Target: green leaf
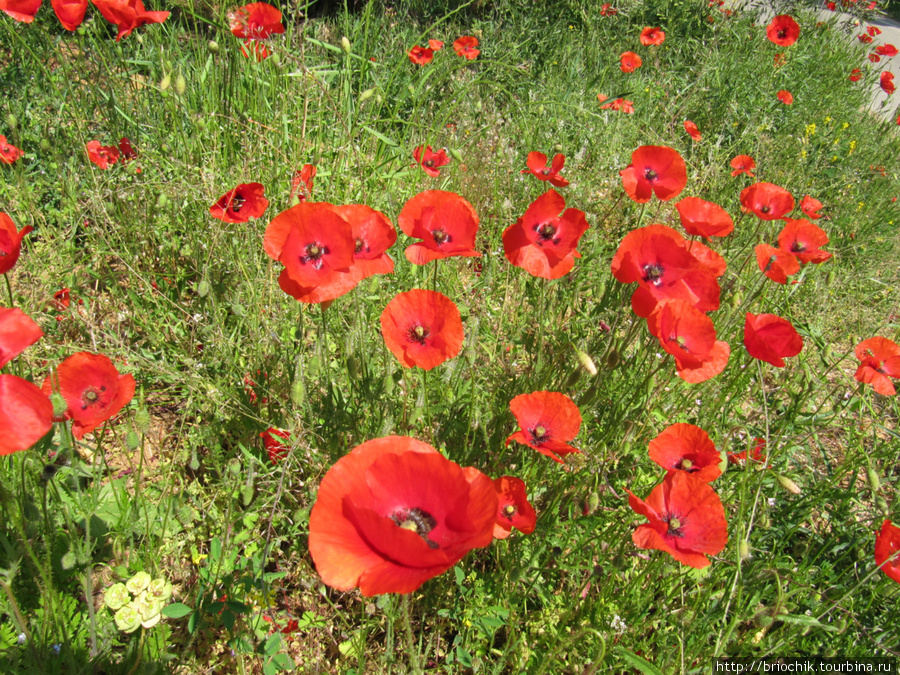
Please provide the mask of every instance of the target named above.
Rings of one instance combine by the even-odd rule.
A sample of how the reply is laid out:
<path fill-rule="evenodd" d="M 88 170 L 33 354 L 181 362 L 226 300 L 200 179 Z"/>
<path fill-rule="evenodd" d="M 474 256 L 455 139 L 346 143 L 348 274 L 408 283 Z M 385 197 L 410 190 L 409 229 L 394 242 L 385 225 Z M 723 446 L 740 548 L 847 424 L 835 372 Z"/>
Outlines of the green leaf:
<path fill-rule="evenodd" d="M 181 603 L 173 603 L 168 605 L 161 610 L 161 614 L 166 617 L 176 619 L 184 617 L 194 611 L 193 609 L 188 606 Z"/>
<path fill-rule="evenodd" d="M 833 632 L 837 632 L 840 630 L 834 626 L 823 624 L 813 617 L 804 615 L 780 614 L 775 617 L 775 620 L 781 621 L 787 623 L 810 626 Z"/>
<path fill-rule="evenodd" d="M 617 653 L 631 665 L 645 675 L 665 675 L 662 671 L 648 661 L 620 646 L 616 646 L 613 650 Z"/>

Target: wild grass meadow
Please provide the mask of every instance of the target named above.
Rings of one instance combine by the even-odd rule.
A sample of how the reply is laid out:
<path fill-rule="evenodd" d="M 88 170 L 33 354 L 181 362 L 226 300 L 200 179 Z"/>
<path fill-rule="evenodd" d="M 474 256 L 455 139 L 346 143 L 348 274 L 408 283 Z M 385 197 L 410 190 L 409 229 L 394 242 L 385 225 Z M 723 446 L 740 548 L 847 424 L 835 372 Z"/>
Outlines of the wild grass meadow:
<path fill-rule="evenodd" d="M 387 0 L 231 5 L 205 0 L 0 1 L 0 364 L 0 673 L 99 673 L 708 673 L 715 657 L 900 657 L 900 579 L 898 379 L 900 375 L 900 119 L 888 74 L 898 50 L 875 31 L 876 3 L 774 4 L 761 9 L 697 0 Z"/>

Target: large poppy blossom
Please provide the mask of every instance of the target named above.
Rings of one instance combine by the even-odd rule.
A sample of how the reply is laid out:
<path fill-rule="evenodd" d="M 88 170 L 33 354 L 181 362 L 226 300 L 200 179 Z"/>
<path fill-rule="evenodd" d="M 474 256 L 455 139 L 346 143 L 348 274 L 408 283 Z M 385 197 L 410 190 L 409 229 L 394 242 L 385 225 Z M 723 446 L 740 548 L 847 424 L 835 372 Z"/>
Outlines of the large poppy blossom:
<path fill-rule="evenodd" d="M 665 34 L 659 27 L 644 27 L 641 32 L 639 38 L 640 43 L 645 46 L 660 45 L 664 42 Z"/>
<path fill-rule="evenodd" d="M 581 451 L 568 444 L 578 433 L 582 419 L 577 406 L 568 396 L 557 392 L 540 391 L 516 396 L 510 403 L 510 408 L 521 430 L 509 436 L 506 441 L 507 446 L 513 440 L 530 447 L 559 463 L 563 463 L 562 456 Z"/>
<path fill-rule="evenodd" d="M 498 509 L 496 521 L 493 530 L 494 539 L 504 539 L 510 536 L 513 527 L 525 534 L 530 534 L 534 531 L 536 524 L 536 513 L 533 507 L 528 501 L 526 484 L 519 478 L 508 476 L 503 476 L 492 481 L 498 496 Z"/>
<path fill-rule="evenodd" d="M 58 18 L 65 29 L 69 31 L 75 31 L 82 24 L 87 8 L 88 0 L 51 0 L 52 6 Z"/>
<path fill-rule="evenodd" d="M 419 145 L 415 148 L 413 153 L 416 163 L 420 165 L 427 174 L 432 177 L 439 177 L 440 173 L 440 168 L 450 163 L 446 149 L 441 149 L 435 153 L 430 145 L 426 146 Z"/>
<path fill-rule="evenodd" d="M 788 46 L 792 45 L 797 41 L 800 31 L 800 25 L 789 15 L 784 14 L 775 16 L 767 27 L 766 32 L 768 39 L 778 46 Z"/>
<path fill-rule="evenodd" d="M 740 196 L 740 203 L 745 210 L 753 212 L 756 216 L 762 220 L 768 221 L 781 219 L 794 208 L 794 199 L 788 191 L 774 184 L 766 182 L 759 182 L 742 189 Z"/>
<path fill-rule="evenodd" d="M 900 584 L 900 528 L 894 525 L 891 520 L 885 519 L 876 538 L 874 552 L 875 562 L 888 577 Z"/>
<path fill-rule="evenodd" d="M 114 146 L 104 146 L 97 140 L 92 140 L 86 144 L 86 147 L 90 161 L 101 169 L 107 169 L 113 164 L 117 162 L 119 157 L 119 150 Z"/>
<path fill-rule="evenodd" d="M 385 252 L 396 242 L 397 232 L 385 214 L 366 205 L 342 205 L 336 207 L 337 212 L 351 225 L 351 234 L 354 242 L 353 263 L 353 270 L 359 281 L 377 274 L 390 274 L 394 268 L 394 262 Z"/>
<path fill-rule="evenodd" d="M 855 355 L 861 362 L 855 374 L 855 378 L 860 382 L 871 384 L 877 393 L 887 396 L 896 395 L 896 389 L 890 378 L 900 379 L 900 346 L 888 339 L 880 336 L 876 336 L 860 342 L 855 348 Z"/>
<path fill-rule="evenodd" d="M 664 202 L 678 196 L 687 184 L 686 164 L 680 154 L 675 150 L 667 146 L 652 146 L 646 145 L 638 147 L 632 154 L 631 164 L 619 172 L 623 181 L 623 186 L 629 197 L 638 203 L 648 202 L 654 194 Z"/>
<path fill-rule="evenodd" d="M 35 343 L 43 336 L 43 332 L 37 324 L 26 314 L 17 308 L 8 308 L 0 307 L 0 369 L 21 353 L 29 346 Z"/>
<path fill-rule="evenodd" d="M 642 58 L 637 54 L 630 51 L 623 52 L 620 57 L 620 68 L 623 73 L 631 73 L 642 66 Z"/>
<path fill-rule="evenodd" d="M 460 312 L 452 300 L 440 293 L 428 290 L 414 289 L 395 296 L 384 309 L 380 319 L 383 338 L 388 348 L 406 368 L 418 367 L 429 370 L 457 356 L 463 346 L 464 334 Z"/>
<path fill-rule="evenodd" d="M 5 136 L 0 135 L 0 163 L 12 164 L 25 154 L 24 152 L 9 142 Z"/>
<path fill-rule="evenodd" d="M 800 263 L 796 256 L 788 250 L 777 248 L 765 243 L 760 243 L 754 248 L 759 269 L 772 281 L 783 284 L 787 284 L 787 277 L 797 273 L 800 269 Z"/>
<path fill-rule="evenodd" d="M 209 213 L 213 217 L 229 223 L 241 223 L 246 222 L 251 218 L 257 218 L 261 217 L 269 205 L 269 201 L 264 197 L 264 186 L 260 183 L 249 183 L 247 184 L 240 184 L 220 197 L 209 209 Z"/>
<path fill-rule="evenodd" d="M 115 415 L 133 399 L 136 384 L 133 376 L 129 374 L 121 375 L 108 357 L 87 352 L 78 352 L 68 357 L 57 367 L 55 377 L 47 377 L 42 388 L 44 393 L 49 396 L 52 390 L 58 390 L 67 403 L 66 417 L 73 420 L 73 434 L 77 440 Z"/>
<path fill-rule="evenodd" d="M 723 459 L 706 431 L 694 425 L 685 423 L 676 423 L 668 427 L 649 443 L 649 457 L 656 463 L 668 471 L 683 471 L 691 474 L 705 482 L 709 482 L 721 475 L 720 463 Z"/>
<path fill-rule="evenodd" d="M 43 0 L 0 0 L 0 11 L 2 11 L 17 21 L 27 23 L 31 23 L 40 7 Z"/>
<path fill-rule="evenodd" d="M 332 466 L 320 483 L 316 502 L 311 511 L 309 527 L 309 549 L 319 575 L 328 586 L 345 591 L 358 586 L 363 596 L 413 592 L 426 581 L 448 570 L 474 548 L 485 547 L 491 543 L 498 509 L 498 498 L 491 479 L 473 467 L 462 468 L 425 443 L 412 438 L 392 436 L 371 440 L 359 445 Z"/>
<path fill-rule="evenodd" d="M 795 356 L 800 353 L 803 347 L 803 340 L 791 323 L 787 320 L 773 314 L 763 314 L 755 315 L 747 312 L 745 320 L 744 333 L 744 344 L 747 351 L 752 357 L 769 363 L 776 367 L 785 367 L 784 358 Z"/>
<path fill-rule="evenodd" d="M 631 231 L 623 239 L 612 260 L 611 269 L 615 278 L 622 283 L 638 282 L 639 286 L 632 299 L 632 308 L 638 316 L 648 317 L 658 302 L 667 299 L 683 299 L 704 312 L 718 309 L 720 302 L 720 290 L 717 279 L 717 270 L 712 268 L 686 248 L 685 241 L 677 231 L 664 225 L 654 224 Z M 701 251 L 699 243 L 695 242 L 692 246 Z"/>
<path fill-rule="evenodd" d="M 731 160 L 730 165 L 732 168 L 731 176 L 735 177 L 741 174 L 745 174 L 750 177 L 755 177 L 753 171 L 756 165 L 754 159 L 748 155 L 738 155 Z"/>
<path fill-rule="evenodd" d="M 734 228 L 733 220 L 724 208 L 712 202 L 706 201 L 697 197 L 686 197 L 675 204 L 683 227 L 688 234 L 707 238 L 712 237 L 724 237 L 731 233 Z"/>
<path fill-rule="evenodd" d="M 662 484 L 656 486 L 645 502 L 629 491 L 629 504 L 634 511 L 648 518 L 649 522 L 641 525 L 633 532 L 632 539 L 639 548 L 665 551 L 681 563 L 696 568 L 703 568 L 711 564 L 706 555 L 715 555 L 722 551 L 727 543 L 727 525 L 723 506 L 717 494 L 707 483 L 694 475 L 681 471 L 668 472 Z"/>
<path fill-rule="evenodd" d="M 453 41 L 453 47 L 457 56 L 465 58 L 468 60 L 475 60 L 479 55 L 481 51 L 477 48 L 479 44 L 478 38 L 474 36 L 463 36 Z"/>
<path fill-rule="evenodd" d="M 827 244 L 829 240 L 827 234 L 816 225 L 806 220 L 785 218 L 786 224 L 778 236 L 778 242 L 779 248 L 792 253 L 802 264 L 811 263 L 819 264 L 831 258 L 831 253 L 821 250 L 821 246 Z"/>
<path fill-rule="evenodd" d="M 511 264 L 524 269 L 534 276 L 549 279 L 561 278 L 574 267 L 574 257 L 580 257 L 576 249 L 580 238 L 589 227 L 583 212 L 574 208 L 566 209 L 563 197 L 551 189 L 532 203 L 522 217 L 504 231 L 503 236 L 504 253 Z"/>
<path fill-rule="evenodd" d="M 264 2 L 255 2 L 229 11 L 227 15 L 231 32 L 238 38 L 262 40 L 273 34 L 284 34 L 285 29 L 281 22 L 282 13 L 276 7 Z"/>
<path fill-rule="evenodd" d="M 459 195 L 452 192 L 431 190 L 420 193 L 406 202 L 398 217 L 398 225 L 406 235 L 423 240 L 407 247 L 405 254 L 408 260 L 414 264 L 422 265 L 434 260 L 455 256 L 480 257 L 480 253 L 474 250 L 474 244 L 479 222 L 477 214 L 471 204 Z"/>
<path fill-rule="evenodd" d="M 163 23 L 171 13 L 167 11 L 147 11 L 142 0 L 92 0 L 94 5 L 107 21 L 117 26 L 118 30 L 116 41 L 120 41 L 124 37 L 128 36 L 135 28 L 148 23 Z"/>
<path fill-rule="evenodd" d="M 664 350 L 675 357 L 677 374 L 680 378 L 689 383 L 701 383 L 723 372 L 731 352 L 727 342 L 716 340 L 716 334 L 712 319 L 685 300 L 667 300 L 658 304 L 647 320 L 649 330 L 659 341 Z"/>
<path fill-rule="evenodd" d="M 0 212 L 0 274 L 4 274 L 10 271 L 15 265 L 19 257 L 21 248 L 21 243 L 24 236 L 33 230 L 33 226 L 26 226 L 18 231 L 12 220 L 6 213 Z"/>
<path fill-rule="evenodd" d="M 303 303 L 321 303 L 337 298 L 353 289 L 360 279 L 354 269 L 355 242 L 351 225 L 341 214 L 340 208 L 326 202 L 302 202 L 276 216 L 267 227 L 264 237 L 264 249 L 270 257 L 281 262 L 286 266 L 279 278 L 279 286 L 288 294 Z"/>
<path fill-rule="evenodd" d="M 891 95 L 896 91 L 896 87 L 893 81 L 895 76 L 892 72 L 885 70 L 880 74 L 879 83 L 880 87 L 886 94 Z"/>
<path fill-rule="evenodd" d="M 29 448 L 48 432 L 52 426 L 53 406 L 48 396 L 32 383 L 13 375 L 0 374 L 0 455 L 6 455 Z"/>
<path fill-rule="evenodd" d="M 522 174 L 529 173 L 542 181 L 549 181 L 554 187 L 564 187 L 569 185 L 569 181 L 559 175 L 565 164 L 565 156 L 562 154 L 556 154 L 553 158 L 551 163 L 548 167 L 548 159 L 546 155 L 540 152 L 530 152 L 527 157 L 526 163 L 528 168 L 521 170 Z"/>

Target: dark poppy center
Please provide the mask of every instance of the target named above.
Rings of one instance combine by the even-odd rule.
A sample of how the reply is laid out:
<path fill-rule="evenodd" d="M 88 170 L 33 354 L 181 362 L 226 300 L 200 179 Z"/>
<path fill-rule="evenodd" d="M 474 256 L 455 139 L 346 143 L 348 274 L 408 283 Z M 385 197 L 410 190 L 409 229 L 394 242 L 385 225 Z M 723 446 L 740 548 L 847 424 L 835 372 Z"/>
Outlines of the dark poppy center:
<path fill-rule="evenodd" d="M 423 345 L 425 344 L 426 340 L 430 334 L 430 330 L 425 326 L 418 324 L 409 329 L 407 333 L 408 340 Z"/>
<path fill-rule="evenodd" d="M 451 237 L 445 230 L 441 229 L 437 229 L 432 231 L 432 237 L 436 244 L 440 245 L 446 242 L 451 241 Z"/>
<path fill-rule="evenodd" d="M 684 535 L 681 529 L 684 524 L 676 517 L 670 517 L 667 522 L 668 522 L 668 529 L 667 534 L 668 536 L 683 537 Z"/>
<path fill-rule="evenodd" d="M 232 198 L 230 206 L 230 210 L 234 212 L 239 212 L 245 204 L 246 200 L 243 196 L 236 195 Z"/>
<path fill-rule="evenodd" d="M 354 252 L 356 253 L 360 253 L 365 247 L 365 242 L 360 238 L 356 238 Z"/>
<path fill-rule="evenodd" d="M 506 518 L 511 521 L 517 512 L 516 506 L 512 504 L 508 504 L 503 507 L 502 511 L 502 515 Z"/>
<path fill-rule="evenodd" d="M 794 241 L 791 245 L 790 250 L 793 252 L 802 252 L 806 250 L 806 246 L 802 242 L 798 241 Z"/>
<path fill-rule="evenodd" d="M 552 240 L 554 236 L 557 232 L 557 228 L 551 223 L 547 222 L 536 227 L 536 231 L 540 240 L 543 241 Z"/>
<path fill-rule="evenodd" d="M 550 439 L 549 438 L 549 430 L 542 426 L 543 425 L 539 425 L 529 430 L 532 437 L 532 444 L 539 445 Z"/>
<path fill-rule="evenodd" d="M 787 30 L 786 28 L 782 28 L 777 31 L 777 37 L 781 39 L 785 38 L 787 35 Z"/>
<path fill-rule="evenodd" d="M 546 167 L 542 169 L 541 168 L 540 173 L 545 176 L 549 176 L 551 173 L 551 169 Z"/>
<path fill-rule="evenodd" d="M 664 274 L 664 269 L 662 265 L 658 263 L 644 265 L 644 281 L 651 283 L 658 286 Z"/>
<path fill-rule="evenodd" d="M 430 168 L 434 168 L 435 164 L 435 163 L 434 159 L 428 159 L 424 161 L 423 162 L 423 166 L 426 167 Z"/>
<path fill-rule="evenodd" d="M 759 211 L 762 213 L 766 214 L 770 212 L 771 211 L 771 207 L 770 206 L 766 204 L 759 207 Z"/>
<path fill-rule="evenodd" d="M 644 175 L 645 179 L 652 182 L 658 178 L 658 173 L 651 168 L 646 168 Z"/>
<path fill-rule="evenodd" d="M 106 391 L 106 386 L 100 386 L 99 390 L 93 387 L 90 387 L 85 390 L 82 395 L 82 410 L 86 410 L 89 406 L 97 404 L 100 398 L 100 394 Z"/>
<path fill-rule="evenodd" d="M 435 549 L 440 546 L 436 543 L 428 538 L 428 534 L 436 527 L 437 523 L 436 519 L 429 513 L 417 507 L 410 509 L 400 509 L 392 514 L 390 517 L 400 528 L 412 531 L 419 535 L 427 544 L 430 548 Z"/>

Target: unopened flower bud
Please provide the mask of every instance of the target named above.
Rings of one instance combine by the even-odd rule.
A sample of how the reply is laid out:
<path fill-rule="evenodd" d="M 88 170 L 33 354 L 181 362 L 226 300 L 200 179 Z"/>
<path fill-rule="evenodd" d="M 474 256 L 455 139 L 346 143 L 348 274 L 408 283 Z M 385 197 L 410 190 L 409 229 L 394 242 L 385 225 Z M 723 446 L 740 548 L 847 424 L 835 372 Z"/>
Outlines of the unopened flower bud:
<path fill-rule="evenodd" d="M 740 541 L 739 546 L 739 551 L 740 559 L 743 561 L 747 560 L 752 557 L 750 550 L 749 542 L 745 539 Z"/>
<path fill-rule="evenodd" d="M 800 487 L 793 481 L 785 476 L 777 475 L 776 478 L 781 487 L 793 494 L 798 495 L 802 492 Z"/>
<path fill-rule="evenodd" d="M 40 142 L 39 146 L 42 151 L 46 151 L 50 150 L 51 146 L 51 145 L 48 139 L 44 138 L 42 138 Z"/>
<path fill-rule="evenodd" d="M 885 498 L 881 495 L 877 495 L 875 502 L 877 508 L 886 516 L 890 515 L 890 511 L 889 506 Z"/>
<path fill-rule="evenodd" d="M 616 368 L 620 364 L 621 360 L 621 356 L 617 349 L 611 348 L 607 356 L 606 361 L 606 367 L 611 370 Z"/>
<path fill-rule="evenodd" d="M 764 610 L 756 615 L 754 618 L 754 622 L 761 628 L 766 628 L 772 625 L 773 621 L 773 617 L 769 614 L 767 610 Z"/>
<path fill-rule="evenodd" d="M 141 444 L 140 437 L 134 430 L 129 430 L 126 435 L 125 440 L 126 447 L 132 452 L 136 451 L 140 448 Z"/>
<path fill-rule="evenodd" d="M 184 93 L 186 89 L 186 80 L 182 74 L 180 74 L 176 77 L 175 84 L 175 88 L 176 92 L 180 95 Z"/>
<path fill-rule="evenodd" d="M 450 153 L 453 158 L 460 162 L 464 161 L 463 160 L 463 157 L 461 153 L 456 149 L 454 148 L 449 150 Z"/>
<path fill-rule="evenodd" d="M 214 40 L 210 40 L 208 43 L 208 50 L 209 52 L 214 54 L 218 52 L 219 50 L 219 45 Z"/>
<path fill-rule="evenodd" d="M 281 58 L 279 52 L 273 52 L 268 59 L 269 63 L 277 67 L 281 65 Z"/>
<path fill-rule="evenodd" d="M 359 364 L 354 354 L 350 354 L 347 358 L 347 367 L 349 376 L 351 380 L 358 379 L 359 375 Z"/>
<path fill-rule="evenodd" d="M 244 485 L 241 489 L 241 500 L 244 507 L 248 507 L 253 500 L 254 492 L 254 488 L 252 484 Z"/>
<path fill-rule="evenodd" d="M 369 99 L 373 96 L 375 92 L 375 88 L 371 88 L 362 92 L 359 97 L 359 102 L 362 103 Z"/>
<path fill-rule="evenodd" d="M 880 479 L 877 472 L 871 466 L 867 468 L 867 478 L 871 488 L 873 492 L 877 492 L 880 487 Z"/>
<path fill-rule="evenodd" d="M 137 410 L 134 415 L 134 421 L 137 428 L 140 432 L 145 433 L 149 432 L 150 420 L 150 415 L 145 407 L 141 406 Z"/>
<path fill-rule="evenodd" d="M 56 419 L 62 419 L 68 409 L 68 404 L 63 396 L 57 391 L 53 391 L 50 397 L 51 402 L 53 406 L 53 417 Z"/>
<path fill-rule="evenodd" d="M 8 125 L 11 129 L 15 129 L 17 126 L 17 119 L 14 114 L 10 113 L 6 119 Z"/>
<path fill-rule="evenodd" d="M 592 376 L 596 376 L 598 373 L 598 369 L 590 356 L 573 345 L 576 355 L 581 366 L 583 368 Z"/>
<path fill-rule="evenodd" d="M 349 40 L 345 35 L 341 39 L 341 47 L 344 52 L 349 55 L 351 52 L 351 44 Z"/>
<path fill-rule="evenodd" d="M 159 84 L 160 91 L 166 91 L 170 87 L 171 81 L 171 76 L 167 74 L 162 79 Z"/>

